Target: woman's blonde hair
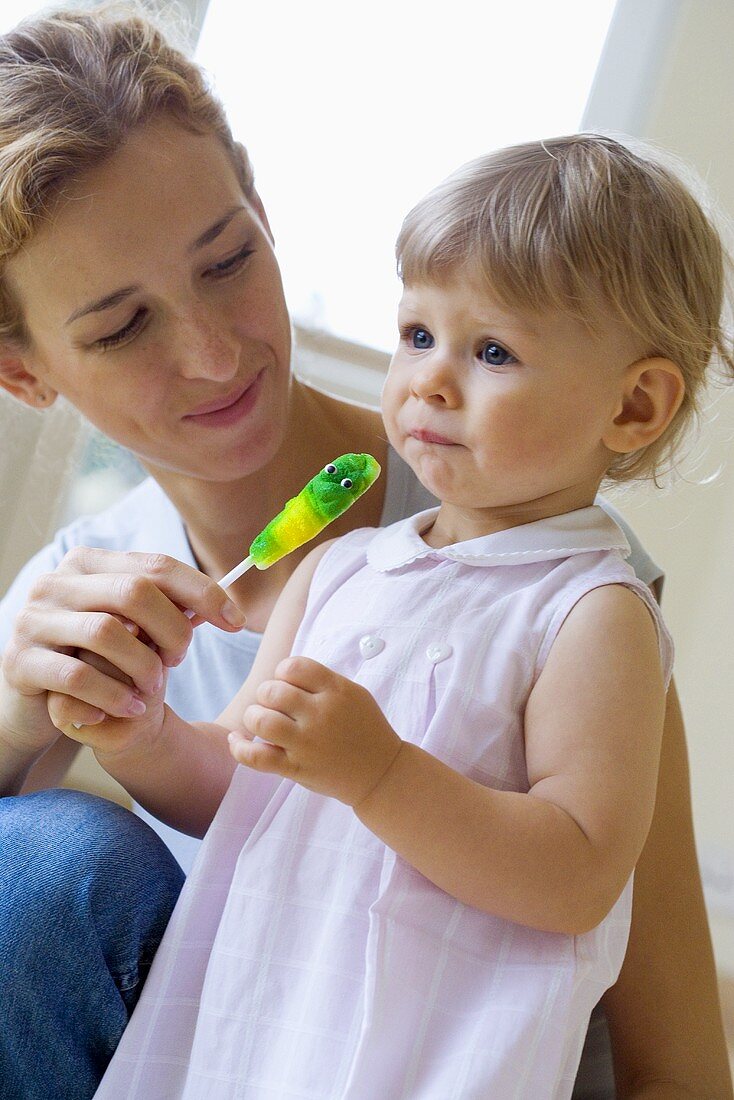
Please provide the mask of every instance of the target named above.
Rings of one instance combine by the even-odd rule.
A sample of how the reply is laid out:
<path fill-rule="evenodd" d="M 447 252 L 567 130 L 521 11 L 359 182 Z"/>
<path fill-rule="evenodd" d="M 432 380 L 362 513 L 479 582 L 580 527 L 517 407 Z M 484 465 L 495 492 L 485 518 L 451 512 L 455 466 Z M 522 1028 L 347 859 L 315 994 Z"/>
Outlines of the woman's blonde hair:
<path fill-rule="evenodd" d="M 681 368 L 686 393 L 681 408 L 663 436 L 645 449 L 617 458 L 606 476 L 615 481 L 654 476 L 673 460 L 680 438 L 698 411 L 707 367 L 715 359 L 734 375 L 731 343 L 722 322 L 729 262 L 717 229 L 689 189 L 649 148 L 636 151 L 607 135 L 585 133 L 511 147 L 473 161 L 459 169 L 414 207 L 405 219 L 396 246 L 399 273 L 404 283 L 434 282 L 462 268 L 480 273 L 503 304 L 537 313 L 558 308 L 591 326 L 608 311 L 642 339 L 648 355 L 668 358 Z"/>
<path fill-rule="evenodd" d="M 20 309 L 10 293 L 4 274 L 5 263 L 27 243 L 67 185 L 116 151 L 136 127 L 164 113 L 195 133 L 214 133 L 228 150 L 245 195 L 253 194 L 253 174 L 245 149 L 234 141 L 222 107 L 211 92 L 200 68 L 169 43 L 155 22 L 135 4 L 107 4 L 90 10 L 62 10 L 26 20 L 0 38 L 0 338 L 22 344 L 27 339 Z"/>

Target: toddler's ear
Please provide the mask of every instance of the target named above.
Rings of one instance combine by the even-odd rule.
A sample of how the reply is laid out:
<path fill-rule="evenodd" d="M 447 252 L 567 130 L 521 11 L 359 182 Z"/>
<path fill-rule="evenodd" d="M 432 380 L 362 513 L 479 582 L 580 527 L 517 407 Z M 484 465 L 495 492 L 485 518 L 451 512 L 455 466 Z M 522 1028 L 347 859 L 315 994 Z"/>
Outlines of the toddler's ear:
<path fill-rule="evenodd" d="M 624 374 L 619 410 L 604 436 L 603 442 L 612 451 L 618 453 L 630 453 L 648 446 L 661 436 L 676 414 L 684 397 L 685 385 L 680 368 L 670 360 L 660 357 L 653 357 L 640 360 L 628 367 Z"/>

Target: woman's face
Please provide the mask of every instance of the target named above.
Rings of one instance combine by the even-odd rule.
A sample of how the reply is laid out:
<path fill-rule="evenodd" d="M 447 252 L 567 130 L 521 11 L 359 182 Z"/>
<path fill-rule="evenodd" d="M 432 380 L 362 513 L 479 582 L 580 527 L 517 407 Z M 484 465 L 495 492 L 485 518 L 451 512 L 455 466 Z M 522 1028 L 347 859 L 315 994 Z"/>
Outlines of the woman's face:
<path fill-rule="evenodd" d="M 9 282 L 22 308 L 30 338 L 22 365 L 46 390 L 61 393 L 106 434 L 132 450 L 148 465 L 213 480 L 229 480 L 259 469 L 278 449 L 285 429 L 290 377 L 290 326 L 267 222 L 259 204 L 246 201 L 227 153 L 214 135 L 197 135 L 162 117 L 140 127 L 115 154 L 68 189 L 51 219 L 9 264 Z"/>

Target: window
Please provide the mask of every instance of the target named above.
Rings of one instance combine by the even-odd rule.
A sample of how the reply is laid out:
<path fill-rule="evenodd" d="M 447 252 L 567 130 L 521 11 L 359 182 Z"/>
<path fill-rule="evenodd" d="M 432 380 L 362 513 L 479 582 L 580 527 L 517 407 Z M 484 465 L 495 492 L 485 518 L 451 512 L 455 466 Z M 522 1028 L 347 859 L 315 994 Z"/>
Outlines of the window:
<path fill-rule="evenodd" d="M 298 3 L 243 4 L 241 0 L 210 0 L 197 52 L 224 103 L 236 136 L 248 146 L 275 237 L 289 303 L 296 320 L 378 348 L 393 347 L 398 282 L 394 274 L 393 245 L 403 216 L 416 200 L 460 163 L 503 145 L 578 129 L 614 6 L 614 0 L 555 0 L 517 0 L 513 3 L 421 0 L 376 0 L 360 6 L 329 0 Z"/>
<path fill-rule="evenodd" d="M 24 18 L 34 13 L 38 8 L 38 4 L 28 0 L 3 0 L 2 9 L 0 13 L 0 34 L 5 33 L 14 28 L 17 23 Z"/>

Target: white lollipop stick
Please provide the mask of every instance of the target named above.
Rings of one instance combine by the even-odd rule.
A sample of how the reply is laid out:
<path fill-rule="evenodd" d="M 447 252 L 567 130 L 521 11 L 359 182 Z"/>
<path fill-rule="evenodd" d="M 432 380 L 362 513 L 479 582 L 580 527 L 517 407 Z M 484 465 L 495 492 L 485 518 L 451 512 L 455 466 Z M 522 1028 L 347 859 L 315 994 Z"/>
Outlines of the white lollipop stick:
<path fill-rule="evenodd" d="M 250 555 L 229 572 L 220 580 L 219 585 L 224 588 L 228 587 L 255 564 L 251 556 Z M 195 613 L 193 609 L 187 609 L 184 613 L 189 620 L 194 617 Z"/>
<path fill-rule="evenodd" d="M 226 588 L 236 581 L 241 576 L 256 563 L 249 554 L 248 557 L 226 574 L 219 582 L 220 587 Z"/>

